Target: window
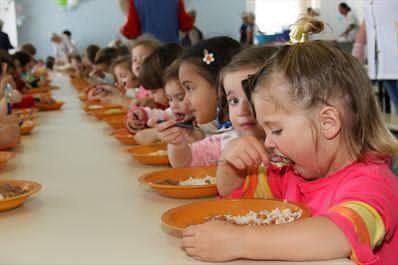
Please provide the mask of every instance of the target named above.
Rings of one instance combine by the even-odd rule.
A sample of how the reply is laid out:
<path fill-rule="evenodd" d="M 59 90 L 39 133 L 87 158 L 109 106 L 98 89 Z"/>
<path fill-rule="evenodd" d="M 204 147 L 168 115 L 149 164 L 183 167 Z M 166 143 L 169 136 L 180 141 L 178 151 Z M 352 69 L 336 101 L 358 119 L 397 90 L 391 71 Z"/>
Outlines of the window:
<path fill-rule="evenodd" d="M 256 0 L 255 5 L 256 23 L 260 30 L 266 34 L 272 34 L 281 32 L 287 28 L 291 25 L 295 23 L 299 16 L 302 11 L 300 0 L 282 0 L 284 1 L 276 0 Z"/>
<path fill-rule="evenodd" d="M 3 31 L 7 33 L 9 36 L 11 44 L 15 47 L 17 47 L 18 43 L 17 42 L 17 29 L 16 18 L 15 1 L 13 0 L 0 0 L 0 17 L 3 21 L 4 22 Z"/>

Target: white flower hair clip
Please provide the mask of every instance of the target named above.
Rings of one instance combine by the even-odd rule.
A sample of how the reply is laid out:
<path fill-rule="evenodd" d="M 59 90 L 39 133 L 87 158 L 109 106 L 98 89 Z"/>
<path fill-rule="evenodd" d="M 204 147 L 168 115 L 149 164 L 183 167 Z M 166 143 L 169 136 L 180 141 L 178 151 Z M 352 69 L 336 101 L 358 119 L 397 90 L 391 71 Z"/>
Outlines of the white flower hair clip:
<path fill-rule="evenodd" d="M 208 53 L 210 52 L 206 49 L 205 48 L 204 53 L 203 62 L 207 64 L 208 65 L 209 65 L 213 62 L 215 62 L 215 60 L 214 53 Z"/>

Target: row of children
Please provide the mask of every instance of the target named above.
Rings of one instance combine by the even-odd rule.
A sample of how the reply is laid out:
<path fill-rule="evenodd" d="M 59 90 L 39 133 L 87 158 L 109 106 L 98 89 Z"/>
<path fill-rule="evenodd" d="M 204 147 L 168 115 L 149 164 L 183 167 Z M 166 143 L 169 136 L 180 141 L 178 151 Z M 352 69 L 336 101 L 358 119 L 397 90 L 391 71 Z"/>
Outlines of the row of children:
<path fill-rule="evenodd" d="M 5 149 L 11 146 L 15 146 L 19 141 L 19 127 L 23 125 L 23 120 L 14 113 L 13 109 L 31 108 L 38 104 L 51 104 L 55 102 L 49 93 L 34 93 L 35 89 L 50 90 L 50 82 L 48 78 L 48 72 L 43 62 L 35 59 L 36 49 L 32 44 L 27 43 L 21 46 L 19 50 L 12 55 L 4 50 L 0 51 L 0 121 L 0 148 Z"/>
<path fill-rule="evenodd" d="M 394 210 L 398 203 L 398 181 L 390 167 L 392 156 L 398 152 L 398 143 L 384 125 L 366 72 L 356 59 L 332 44 L 320 41 L 304 42 L 284 46 L 278 49 L 263 47 L 242 49 L 238 42 L 228 37 L 217 37 L 202 41 L 186 50 L 175 44 L 161 45 L 149 39 L 138 40 L 132 47 L 130 57 L 117 58 L 117 51 L 111 54 L 108 48 L 98 51 L 94 61 L 90 60 L 92 69 L 88 77 L 101 76 L 103 81 L 95 83 L 86 91 L 89 99 L 105 102 L 124 102 L 130 109 L 126 119 L 126 126 L 140 144 L 161 141 L 167 143 L 170 162 L 173 167 L 218 165 L 217 185 L 220 196 L 228 198 L 274 198 L 303 204 L 311 209 L 313 217 L 298 222 L 276 226 L 236 226 L 216 221 L 190 227 L 184 231 L 182 245 L 187 254 L 197 259 L 207 261 L 225 261 L 241 258 L 267 260 L 317 260 L 348 257 L 360 264 L 395 264 L 394 252 L 398 247 L 398 213 Z M 112 73 L 116 82 L 112 85 L 107 79 Z M 87 49 L 84 57 L 89 57 L 91 51 Z"/>

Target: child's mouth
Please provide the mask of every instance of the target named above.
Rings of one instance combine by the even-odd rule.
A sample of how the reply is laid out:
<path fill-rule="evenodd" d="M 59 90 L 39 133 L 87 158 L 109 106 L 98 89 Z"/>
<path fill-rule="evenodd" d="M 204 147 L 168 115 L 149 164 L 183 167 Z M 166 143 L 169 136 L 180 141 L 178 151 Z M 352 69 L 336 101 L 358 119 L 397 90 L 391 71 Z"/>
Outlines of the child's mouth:
<path fill-rule="evenodd" d="M 270 162 L 278 167 L 282 167 L 286 166 L 290 164 L 294 164 L 294 162 L 285 156 L 273 153 L 272 153 L 270 158 Z"/>
<path fill-rule="evenodd" d="M 185 120 L 186 116 L 184 113 L 180 113 L 176 112 L 177 113 L 174 113 L 175 118 L 177 122 L 180 122 Z"/>

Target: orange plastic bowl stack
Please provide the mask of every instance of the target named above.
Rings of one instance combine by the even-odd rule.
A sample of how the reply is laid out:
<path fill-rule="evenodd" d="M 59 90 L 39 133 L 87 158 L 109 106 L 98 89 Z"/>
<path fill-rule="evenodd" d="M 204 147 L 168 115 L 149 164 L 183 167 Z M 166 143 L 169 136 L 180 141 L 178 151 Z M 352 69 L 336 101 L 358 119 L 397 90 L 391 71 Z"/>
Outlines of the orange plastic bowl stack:
<path fill-rule="evenodd" d="M 15 153 L 13 152 L 9 152 L 1 151 L 0 154 L 0 169 L 3 169 L 7 164 L 9 160 L 15 157 Z"/>
<path fill-rule="evenodd" d="M 36 124 L 34 121 L 30 120 L 26 120 L 26 122 L 25 120 L 20 128 L 20 131 L 21 135 L 26 135 L 30 134 L 33 129 L 35 128 Z"/>
<path fill-rule="evenodd" d="M 56 102 L 52 104 L 44 104 L 38 103 L 40 104 L 35 104 L 35 108 L 39 109 L 41 111 L 47 111 L 60 110 L 64 104 L 63 102 L 59 101 Z"/>
<path fill-rule="evenodd" d="M 167 144 L 157 144 L 141 145 L 129 148 L 128 151 L 132 156 L 135 160 L 141 163 L 149 165 L 167 165 L 169 164 L 168 155 L 151 155 L 151 153 L 159 151 L 167 151 Z"/>
<path fill-rule="evenodd" d="M 189 177 L 196 178 L 203 178 L 207 176 L 216 177 L 217 166 L 210 166 L 208 167 L 177 168 L 176 168 L 159 171 L 150 173 L 145 175 L 140 178 L 140 182 L 145 183 L 148 185 L 160 194 L 169 197 L 186 199 L 191 198 L 197 198 L 215 196 L 217 192 L 216 184 L 198 185 L 187 186 L 173 185 L 158 184 L 158 182 L 167 179 L 177 181 L 182 181 L 188 179 Z"/>
<path fill-rule="evenodd" d="M 163 224 L 168 231 L 175 235 L 180 236 L 183 229 L 184 229 L 191 225 L 201 224 L 210 218 L 219 215 L 223 215 L 227 214 L 236 216 L 237 215 L 245 215 L 250 211 L 254 211 L 256 212 L 264 210 L 271 210 L 278 208 L 282 210 L 288 208 L 296 211 L 299 207 L 302 211 L 302 215 L 299 219 L 307 218 L 311 216 L 310 210 L 306 207 L 302 205 L 276 200 L 248 199 L 233 200 L 223 199 L 218 200 L 214 200 L 197 202 L 188 204 L 168 210 L 162 215 L 161 219 Z"/>
<path fill-rule="evenodd" d="M 0 185 L 8 184 L 13 186 L 17 186 L 26 190 L 27 190 L 27 192 L 23 194 L 13 197 L 2 200 L 0 200 L 0 211 L 4 211 L 8 210 L 13 209 L 21 205 L 31 196 L 36 193 L 41 189 L 41 185 L 38 183 L 32 181 L 18 180 L 0 180 Z"/>
<path fill-rule="evenodd" d="M 129 145 L 136 145 L 137 143 L 134 137 L 135 136 L 131 134 L 127 131 L 121 130 L 123 131 L 118 132 L 114 134 L 115 138 L 121 142 L 122 144 Z"/>

